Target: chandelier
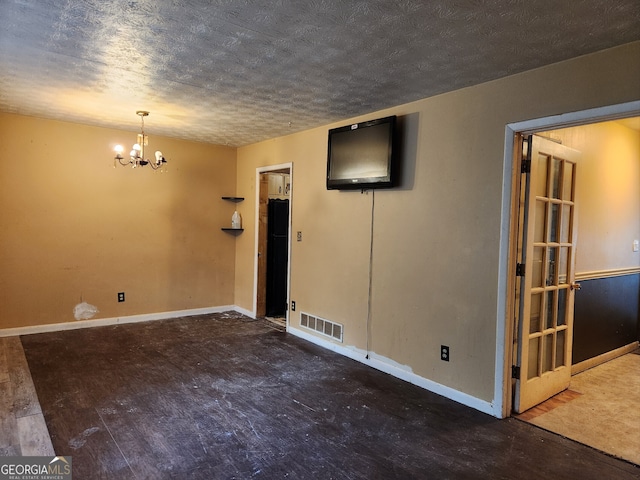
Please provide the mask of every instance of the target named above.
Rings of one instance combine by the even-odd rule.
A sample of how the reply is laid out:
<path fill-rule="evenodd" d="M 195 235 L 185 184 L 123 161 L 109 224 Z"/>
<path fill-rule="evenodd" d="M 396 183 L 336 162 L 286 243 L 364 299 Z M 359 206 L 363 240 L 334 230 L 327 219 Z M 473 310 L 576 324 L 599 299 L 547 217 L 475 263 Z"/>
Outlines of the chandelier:
<path fill-rule="evenodd" d="M 134 144 L 129 154 L 130 158 L 128 160 L 121 155 L 124 149 L 121 145 L 116 145 L 114 149 L 116 153 L 114 160 L 114 168 L 117 166 L 116 161 L 123 166 L 131 165 L 133 169 L 140 166 L 150 165 L 154 170 L 158 170 L 167 162 L 160 151 L 155 151 L 155 160 L 149 160 L 145 158 L 145 148 L 148 144 L 148 136 L 144 132 L 144 118 L 149 115 L 149 112 L 140 110 L 135 113 L 141 118 L 141 133 L 137 135 L 137 143 Z"/>

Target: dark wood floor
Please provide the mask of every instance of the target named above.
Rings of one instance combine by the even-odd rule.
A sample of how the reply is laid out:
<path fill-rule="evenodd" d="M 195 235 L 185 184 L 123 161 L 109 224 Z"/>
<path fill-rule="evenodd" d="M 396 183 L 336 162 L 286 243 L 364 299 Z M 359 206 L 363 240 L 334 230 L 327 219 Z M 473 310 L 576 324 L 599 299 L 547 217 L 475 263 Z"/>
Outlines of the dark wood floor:
<path fill-rule="evenodd" d="M 640 468 L 514 419 L 498 420 L 279 331 L 266 321 L 255 321 L 233 313 L 24 336 L 22 342 L 56 454 L 73 456 L 74 479 L 304 479 L 614 479 L 639 478 Z"/>

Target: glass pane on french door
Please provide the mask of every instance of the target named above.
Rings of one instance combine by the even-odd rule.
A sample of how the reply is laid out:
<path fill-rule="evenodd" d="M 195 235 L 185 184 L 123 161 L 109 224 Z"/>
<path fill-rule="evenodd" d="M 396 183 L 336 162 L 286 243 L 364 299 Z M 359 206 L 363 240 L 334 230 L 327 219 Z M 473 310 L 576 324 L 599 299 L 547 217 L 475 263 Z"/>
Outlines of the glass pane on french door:
<path fill-rule="evenodd" d="M 537 172 L 532 189 L 535 195 L 534 220 L 530 223 L 534 226 L 533 239 L 533 266 L 530 297 L 531 303 L 529 314 L 529 344 L 527 376 L 529 380 L 564 366 L 569 357 L 566 342 L 568 319 L 571 310 L 568 306 L 569 293 L 570 261 L 573 251 L 572 217 L 574 208 L 575 180 L 575 165 L 570 161 L 550 155 L 540 155 L 537 159 Z"/>

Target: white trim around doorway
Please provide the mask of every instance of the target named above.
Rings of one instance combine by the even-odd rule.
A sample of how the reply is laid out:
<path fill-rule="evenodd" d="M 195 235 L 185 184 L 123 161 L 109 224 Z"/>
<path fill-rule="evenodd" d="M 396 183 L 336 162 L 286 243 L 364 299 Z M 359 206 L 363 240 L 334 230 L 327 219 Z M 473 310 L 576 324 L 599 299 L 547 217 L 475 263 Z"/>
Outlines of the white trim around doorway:
<path fill-rule="evenodd" d="M 291 188 L 290 192 L 288 233 L 289 239 L 287 257 L 287 301 L 289 301 L 291 285 L 291 261 L 292 208 L 294 191 L 293 174 L 293 162 L 279 164 L 259 167 L 256 168 L 255 182 L 256 180 L 254 213 L 255 219 L 254 232 L 255 230 L 254 245 L 254 275 L 253 296 L 252 311 L 249 316 L 256 319 L 257 311 L 258 268 L 259 228 L 259 206 L 260 178 L 260 174 L 288 169 L 289 171 Z M 289 324 L 289 308 L 286 309 L 286 325 L 288 330 Z"/>
<path fill-rule="evenodd" d="M 626 103 L 567 113 L 508 124 L 505 128 L 505 145 L 504 152 L 499 255 L 499 273 L 498 282 L 496 346 L 493 415 L 500 418 L 507 418 L 511 412 L 511 381 L 510 374 L 512 362 L 513 332 L 510 308 L 510 295 L 513 281 L 509 273 L 511 232 L 512 228 L 511 218 L 513 191 L 514 157 L 514 140 L 517 133 L 529 134 L 541 131 L 619 119 L 640 115 L 640 100 Z"/>

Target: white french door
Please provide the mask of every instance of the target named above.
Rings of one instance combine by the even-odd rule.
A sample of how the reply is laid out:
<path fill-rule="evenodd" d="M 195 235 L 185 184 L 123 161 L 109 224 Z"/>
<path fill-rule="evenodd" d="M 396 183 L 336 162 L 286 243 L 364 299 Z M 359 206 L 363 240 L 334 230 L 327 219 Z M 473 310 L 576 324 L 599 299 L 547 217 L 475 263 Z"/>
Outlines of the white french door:
<path fill-rule="evenodd" d="M 573 282 L 575 277 L 576 219 L 575 190 L 576 186 L 576 169 L 580 152 L 535 135 L 529 137 L 528 172 L 523 175 L 523 213 L 520 217 L 522 234 L 520 275 L 519 304 L 515 393 L 513 408 L 519 414 L 569 387 L 571 373 L 571 355 L 575 290 L 580 287 Z"/>

